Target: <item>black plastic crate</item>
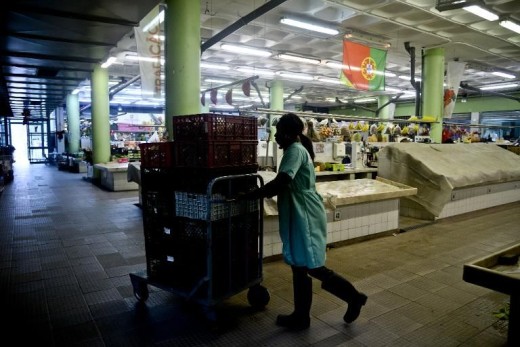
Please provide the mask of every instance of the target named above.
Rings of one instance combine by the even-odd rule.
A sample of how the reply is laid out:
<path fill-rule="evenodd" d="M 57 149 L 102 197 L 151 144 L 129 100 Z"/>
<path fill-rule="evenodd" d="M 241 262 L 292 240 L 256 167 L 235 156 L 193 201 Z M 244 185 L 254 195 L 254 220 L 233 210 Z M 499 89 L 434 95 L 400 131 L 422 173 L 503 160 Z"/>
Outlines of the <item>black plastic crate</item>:
<path fill-rule="evenodd" d="M 149 221 L 156 221 L 160 223 L 170 223 L 171 219 L 175 214 L 175 196 L 174 191 L 169 189 L 159 190 L 155 190 L 141 189 L 141 197 L 143 217 L 143 221 L 145 224 Z"/>
<path fill-rule="evenodd" d="M 175 217 L 171 231 L 166 237 L 147 239 L 147 268 L 150 278 L 183 290 L 188 290 L 195 287 L 208 272 L 208 259 L 212 270 L 211 282 L 214 296 L 218 297 L 224 295 L 232 288 L 243 286 L 260 276 L 259 260 L 259 242 L 258 223 L 259 213 L 252 213 L 233 217 L 230 222 L 225 220 L 208 223 L 204 221 Z M 206 248 L 211 238 L 211 252 Z M 208 288 L 200 287 L 201 295 Z"/>
<path fill-rule="evenodd" d="M 255 164 L 242 166 L 218 168 L 204 168 L 182 167 L 176 167 L 167 169 L 161 168 L 141 168 L 141 186 L 142 190 L 168 190 L 173 191 L 178 190 L 196 193 L 206 193 L 209 183 L 215 178 L 224 176 L 248 174 L 256 173 L 259 165 Z M 245 189 L 249 187 L 238 187 Z"/>

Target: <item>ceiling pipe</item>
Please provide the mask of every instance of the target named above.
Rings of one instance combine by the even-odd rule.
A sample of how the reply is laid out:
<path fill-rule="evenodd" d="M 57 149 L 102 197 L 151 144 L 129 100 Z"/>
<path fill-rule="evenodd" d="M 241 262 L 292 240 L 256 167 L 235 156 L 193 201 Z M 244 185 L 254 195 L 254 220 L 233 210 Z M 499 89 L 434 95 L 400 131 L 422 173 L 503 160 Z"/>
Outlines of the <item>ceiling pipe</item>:
<path fill-rule="evenodd" d="M 275 8 L 288 0 L 272 0 L 267 2 L 263 5 L 254 10 L 237 21 L 224 29 L 204 42 L 201 46 L 201 54 L 206 50 L 223 39 L 237 30 L 271 10 Z"/>
<path fill-rule="evenodd" d="M 109 89 L 109 100 L 112 100 L 113 96 L 130 85 L 139 80 L 142 77 L 139 75 L 133 77 L 129 80 L 128 81 L 122 82 L 114 86 Z M 87 110 L 91 107 L 91 104 L 87 104 L 80 109 L 80 113 Z"/>
<path fill-rule="evenodd" d="M 137 75 L 128 80 L 129 81 L 122 82 L 114 86 L 109 89 L 109 100 L 111 100 L 115 94 L 116 94 L 119 92 L 132 84 L 137 81 L 140 80 L 141 76 L 139 75 Z"/>
<path fill-rule="evenodd" d="M 415 81 L 415 47 L 411 47 L 409 42 L 405 42 L 404 45 L 407 52 L 409 53 L 410 57 L 410 61 L 411 65 L 410 70 L 411 79 L 410 82 L 411 84 L 414 88 L 416 93 L 415 104 L 415 114 L 418 118 L 420 114 L 421 92 L 421 84 L 419 81 Z"/>

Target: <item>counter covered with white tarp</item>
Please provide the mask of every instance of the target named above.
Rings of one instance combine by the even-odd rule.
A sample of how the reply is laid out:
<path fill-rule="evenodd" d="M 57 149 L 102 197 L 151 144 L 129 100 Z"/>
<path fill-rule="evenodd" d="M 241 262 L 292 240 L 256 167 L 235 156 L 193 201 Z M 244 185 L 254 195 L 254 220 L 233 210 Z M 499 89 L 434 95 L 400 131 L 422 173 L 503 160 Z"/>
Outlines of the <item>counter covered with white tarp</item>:
<path fill-rule="evenodd" d="M 378 176 L 413 187 L 418 188 L 417 194 L 408 198 L 424 208 L 427 212 L 436 217 L 446 216 L 445 205 L 452 201 L 470 198 L 483 192 L 490 193 L 506 192 L 510 195 L 502 199 L 494 199 L 497 203 L 492 205 L 520 200 L 520 156 L 492 144 L 479 143 L 471 144 L 433 144 L 398 143 L 382 148 L 378 155 Z M 491 207 L 487 205 L 479 205 L 483 208 Z M 477 205 L 470 210 L 479 209 Z"/>
<path fill-rule="evenodd" d="M 399 230 L 399 198 L 415 195 L 418 189 L 383 179 L 372 179 L 342 180 L 315 183 L 318 193 L 322 196 L 324 205 L 327 211 L 327 243 L 335 243 L 349 241 L 356 239 L 361 240 L 380 234 L 394 233 Z M 282 246 L 279 235 L 278 214 L 276 197 L 264 199 L 264 256 L 280 255 Z M 266 183 L 275 178 L 276 173 L 262 171 L 258 172 Z"/>

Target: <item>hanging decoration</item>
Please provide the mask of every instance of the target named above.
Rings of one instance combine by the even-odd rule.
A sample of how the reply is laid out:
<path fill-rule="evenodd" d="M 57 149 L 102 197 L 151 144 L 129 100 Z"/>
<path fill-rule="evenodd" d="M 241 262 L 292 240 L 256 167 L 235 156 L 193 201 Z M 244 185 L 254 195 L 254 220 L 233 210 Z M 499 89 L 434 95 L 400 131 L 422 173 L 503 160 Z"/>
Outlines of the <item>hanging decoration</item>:
<path fill-rule="evenodd" d="M 250 97 L 251 87 L 250 80 L 246 80 L 242 85 L 242 90 L 245 96 Z"/>
<path fill-rule="evenodd" d="M 225 98 L 226 102 L 230 105 L 232 105 L 232 88 L 228 90 L 225 96 Z"/>
<path fill-rule="evenodd" d="M 216 89 L 212 89 L 210 92 L 210 99 L 212 103 L 216 105 L 217 103 L 217 97 L 218 93 L 217 95 L 218 90 Z"/>
<path fill-rule="evenodd" d="M 251 84 L 255 87 L 261 99 L 259 91 L 254 81 L 260 77 L 256 75 L 251 77 L 230 83 L 201 91 L 201 97 L 200 101 L 203 107 L 205 104 L 205 96 L 206 92 L 210 92 L 210 99 L 213 104 L 217 105 L 218 94 L 218 90 L 236 85 L 241 84 L 242 90 L 245 96 L 250 97 L 251 95 Z M 226 102 L 231 106 L 233 101 L 232 92 L 232 87 L 226 93 L 225 98 Z"/>

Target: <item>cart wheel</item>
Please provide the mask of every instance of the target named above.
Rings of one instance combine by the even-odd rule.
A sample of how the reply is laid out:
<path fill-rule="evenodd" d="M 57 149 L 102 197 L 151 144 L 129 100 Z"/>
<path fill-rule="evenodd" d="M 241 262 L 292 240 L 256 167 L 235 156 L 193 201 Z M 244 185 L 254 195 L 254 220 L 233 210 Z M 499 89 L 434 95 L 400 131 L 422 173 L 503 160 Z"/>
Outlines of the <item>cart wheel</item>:
<path fill-rule="evenodd" d="M 140 280 L 136 277 L 131 275 L 133 289 L 134 291 L 134 295 L 137 300 L 141 302 L 145 302 L 148 298 L 149 296 L 149 292 L 147 284 L 145 281 Z"/>
<path fill-rule="evenodd" d="M 256 285 L 248 289 L 247 297 L 248 301 L 251 306 L 258 309 L 264 308 L 268 303 L 270 300 L 270 294 L 268 290 L 264 287 L 261 285 Z"/>
<path fill-rule="evenodd" d="M 149 291 L 148 288 L 146 284 L 142 283 L 141 285 L 137 286 L 137 288 L 134 288 L 134 295 L 138 301 L 139 300 L 140 302 L 144 302 L 148 299 L 149 295 Z"/>

